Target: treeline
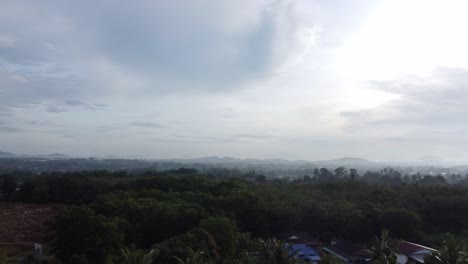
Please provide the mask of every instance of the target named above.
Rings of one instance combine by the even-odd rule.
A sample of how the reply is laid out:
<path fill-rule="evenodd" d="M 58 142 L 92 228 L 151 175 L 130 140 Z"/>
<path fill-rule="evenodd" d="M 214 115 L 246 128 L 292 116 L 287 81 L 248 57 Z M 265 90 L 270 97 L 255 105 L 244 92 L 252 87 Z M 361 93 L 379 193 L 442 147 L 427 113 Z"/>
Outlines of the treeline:
<path fill-rule="evenodd" d="M 454 185 L 438 182 L 421 184 L 421 180 L 414 182 L 393 182 L 389 184 L 372 184 L 356 172 L 333 172 L 333 177 L 325 179 L 318 174 L 294 180 L 284 179 L 269 179 L 255 173 L 247 178 L 228 177 L 202 174 L 192 169 L 179 169 L 164 172 L 150 171 L 135 173 L 99 171 L 68 173 L 44 173 L 39 176 L 21 172 L 0 175 L 2 199 L 12 202 L 53 203 L 68 204 L 67 208 L 57 218 L 54 224 L 55 234 L 52 246 L 54 255 L 66 263 L 102 263 L 123 259 L 122 249 L 129 249 L 126 255 L 153 251 L 154 263 L 177 263 L 175 256 L 183 259 L 201 252 L 207 258 L 216 263 L 229 263 L 252 249 L 248 244 L 251 238 L 268 240 L 285 232 L 304 231 L 325 242 L 335 239 L 345 239 L 363 243 L 367 243 L 384 229 L 388 229 L 391 237 L 433 245 L 441 234 L 449 232 L 463 237 L 468 229 L 468 188 L 462 184 Z"/>
<path fill-rule="evenodd" d="M 402 184 L 423 184 L 427 185 L 442 184 L 447 184 L 468 185 L 468 174 L 464 175 L 457 173 L 453 173 L 448 175 L 440 174 L 435 175 L 431 173 L 424 174 L 419 172 L 411 174 L 404 174 L 400 171 L 392 168 L 385 168 L 375 171 L 366 171 L 363 175 L 359 174 L 358 170 L 352 168 L 348 169 L 344 167 L 339 167 L 332 171 L 331 171 L 326 168 L 314 168 L 312 175 L 306 175 L 301 179 L 295 179 L 298 180 L 320 182 L 333 182 L 351 180 L 364 182 L 372 184 L 393 184 L 397 185 Z"/>

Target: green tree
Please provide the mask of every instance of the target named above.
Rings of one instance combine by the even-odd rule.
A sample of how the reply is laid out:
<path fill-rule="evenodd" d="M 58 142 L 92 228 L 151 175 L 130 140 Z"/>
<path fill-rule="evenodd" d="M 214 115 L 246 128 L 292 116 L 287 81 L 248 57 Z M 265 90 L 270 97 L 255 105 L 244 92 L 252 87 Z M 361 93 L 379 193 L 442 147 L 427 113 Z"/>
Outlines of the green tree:
<path fill-rule="evenodd" d="M 346 168 L 342 166 L 341 166 L 335 169 L 335 176 L 340 179 L 346 178 L 345 177 L 347 174 Z"/>
<path fill-rule="evenodd" d="M 205 257 L 205 253 L 204 252 L 200 250 L 194 251 L 193 249 L 189 248 L 188 249 L 188 256 L 183 260 L 180 258 L 176 256 L 174 256 L 178 264 L 207 264 L 212 263 Z"/>
<path fill-rule="evenodd" d="M 356 169 L 352 168 L 350 170 L 350 176 L 351 180 L 356 180 L 359 176 L 359 175 Z"/>
<path fill-rule="evenodd" d="M 10 199 L 12 195 L 15 191 L 17 187 L 17 183 L 15 178 L 13 176 L 9 175 L 6 175 L 2 178 L 4 179 L 0 182 L 2 183 L 0 191 L 2 195 L 3 195 L 6 200 Z"/>
<path fill-rule="evenodd" d="M 287 244 L 283 242 L 275 240 L 269 240 L 267 241 L 262 241 L 259 246 L 260 250 L 260 263 L 265 264 L 297 264 L 302 263 L 298 259 L 293 256 L 295 255 L 290 252 Z"/>
<path fill-rule="evenodd" d="M 236 226 L 230 218 L 224 217 L 210 217 L 201 221 L 200 226 L 213 236 L 219 248 L 220 256 L 223 258 L 225 258 L 233 255 L 236 242 L 239 234 Z"/>
<path fill-rule="evenodd" d="M 235 247 L 235 252 L 232 257 L 223 260 L 223 263 L 228 264 L 241 264 L 256 263 L 256 258 L 250 255 L 250 252 L 254 252 L 258 250 L 258 244 L 257 240 L 251 238 L 250 233 L 240 233 L 238 236 Z"/>
<path fill-rule="evenodd" d="M 131 250 L 127 248 L 125 248 L 121 250 L 122 258 L 122 260 L 116 263 L 123 264 L 151 264 L 153 263 L 154 255 L 155 251 L 153 250 L 146 252 L 142 250 Z"/>
<path fill-rule="evenodd" d="M 168 264 L 177 263 L 174 255 L 182 259 L 186 259 L 190 254 L 190 249 L 197 251 L 204 252 L 203 256 L 215 262 L 219 261 L 219 255 L 217 249 L 216 243 L 212 235 L 208 233 L 205 229 L 198 227 L 193 229 L 185 234 L 174 237 L 153 246 L 155 253 L 154 263 L 161 263 Z"/>
<path fill-rule="evenodd" d="M 314 168 L 313 173 L 314 178 L 318 178 L 320 176 L 320 172 L 318 168 Z"/>
<path fill-rule="evenodd" d="M 390 234 L 394 237 L 406 239 L 414 239 L 417 235 L 420 230 L 421 222 L 420 216 L 414 212 L 401 208 L 390 208 L 383 211 L 381 215 L 381 220 L 383 228 L 388 229 Z"/>
<path fill-rule="evenodd" d="M 446 235 L 443 239 L 442 244 L 438 251 L 435 252 L 429 256 L 425 259 L 425 263 L 430 264 L 468 264 L 468 254 L 466 245 L 461 241 L 455 238 L 451 235 Z"/>
<path fill-rule="evenodd" d="M 392 240 L 389 236 L 388 230 L 382 230 L 380 238 L 375 238 L 375 239 L 371 247 L 371 252 L 373 260 L 373 263 L 378 264 L 395 264 L 397 259 L 396 253 L 397 251 L 397 246 L 396 242 Z"/>
<path fill-rule="evenodd" d="M 54 249 L 57 255 L 63 260 L 68 260 L 74 255 L 80 255 L 86 257 L 89 263 L 103 263 L 107 257 L 113 255 L 122 247 L 123 235 L 118 227 L 117 219 L 110 219 L 103 216 L 95 214 L 93 210 L 83 207 L 71 207 L 58 216 L 55 222 L 55 234 Z"/>

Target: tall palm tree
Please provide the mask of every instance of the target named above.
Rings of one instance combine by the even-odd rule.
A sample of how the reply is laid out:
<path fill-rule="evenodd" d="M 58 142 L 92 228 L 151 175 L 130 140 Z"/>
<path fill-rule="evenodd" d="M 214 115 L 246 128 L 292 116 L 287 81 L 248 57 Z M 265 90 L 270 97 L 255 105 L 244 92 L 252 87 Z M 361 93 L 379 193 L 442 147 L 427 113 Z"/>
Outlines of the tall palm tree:
<path fill-rule="evenodd" d="M 210 263 L 206 258 L 204 255 L 204 252 L 200 250 L 195 251 L 191 248 L 189 246 L 188 251 L 188 255 L 186 259 L 184 260 L 181 259 L 181 258 L 174 256 L 174 257 L 179 264 L 210 264 Z"/>
<path fill-rule="evenodd" d="M 257 252 L 259 248 L 259 244 L 257 240 L 251 237 L 250 233 L 240 233 L 238 236 L 233 256 L 227 259 L 224 259 L 223 262 L 225 264 L 243 264 L 256 263 L 256 256 L 252 256 L 250 252 Z"/>
<path fill-rule="evenodd" d="M 301 263 L 288 249 L 288 245 L 283 242 L 278 241 L 274 240 L 267 240 L 269 241 L 264 241 L 260 243 L 260 251 L 262 263 L 275 264 L 297 264 Z"/>
<path fill-rule="evenodd" d="M 125 248 L 121 250 L 123 258 L 123 263 L 121 264 L 152 264 L 153 262 L 154 254 L 154 250 L 151 250 L 151 251 L 147 253 L 143 251 L 139 250 L 131 250 L 127 248 Z"/>
<path fill-rule="evenodd" d="M 468 264 L 468 254 L 466 245 L 461 241 L 460 241 L 451 235 L 446 235 L 439 250 L 435 252 L 425 259 L 425 263 L 430 264 Z"/>
<path fill-rule="evenodd" d="M 382 230 L 380 238 L 376 238 L 373 243 L 371 247 L 371 254 L 373 259 L 373 263 L 378 264 L 395 264 L 397 260 L 397 246 L 396 242 L 389 237 L 388 230 Z"/>

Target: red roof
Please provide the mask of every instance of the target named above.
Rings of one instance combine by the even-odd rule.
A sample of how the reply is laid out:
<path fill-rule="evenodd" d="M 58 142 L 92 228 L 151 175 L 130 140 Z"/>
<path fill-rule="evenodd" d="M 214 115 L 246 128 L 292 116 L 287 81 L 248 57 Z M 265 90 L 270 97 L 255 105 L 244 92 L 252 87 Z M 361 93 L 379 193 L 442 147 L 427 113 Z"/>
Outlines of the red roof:
<path fill-rule="evenodd" d="M 425 246 L 423 246 L 418 244 L 405 241 L 400 241 L 398 245 L 399 252 L 405 255 L 410 255 L 418 251 L 425 250 L 434 251 L 436 250 Z"/>

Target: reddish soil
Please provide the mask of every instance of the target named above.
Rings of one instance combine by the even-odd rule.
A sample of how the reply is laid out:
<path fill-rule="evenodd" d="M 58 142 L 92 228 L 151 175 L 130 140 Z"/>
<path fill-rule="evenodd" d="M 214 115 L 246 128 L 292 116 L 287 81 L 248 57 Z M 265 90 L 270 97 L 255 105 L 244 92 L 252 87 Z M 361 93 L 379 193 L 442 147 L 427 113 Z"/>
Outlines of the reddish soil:
<path fill-rule="evenodd" d="M 0 250 L 10 256 L 33 250 L 34 248 L 34 243 L 39 243 L 43 245 L 47 244 L 50 240 L 52 236 L 52 232 L 50 224 L 62 207 L 60 205 L 46 204 L 35 204 L 13 203 L 8 203 L 0 202 Z"/>

